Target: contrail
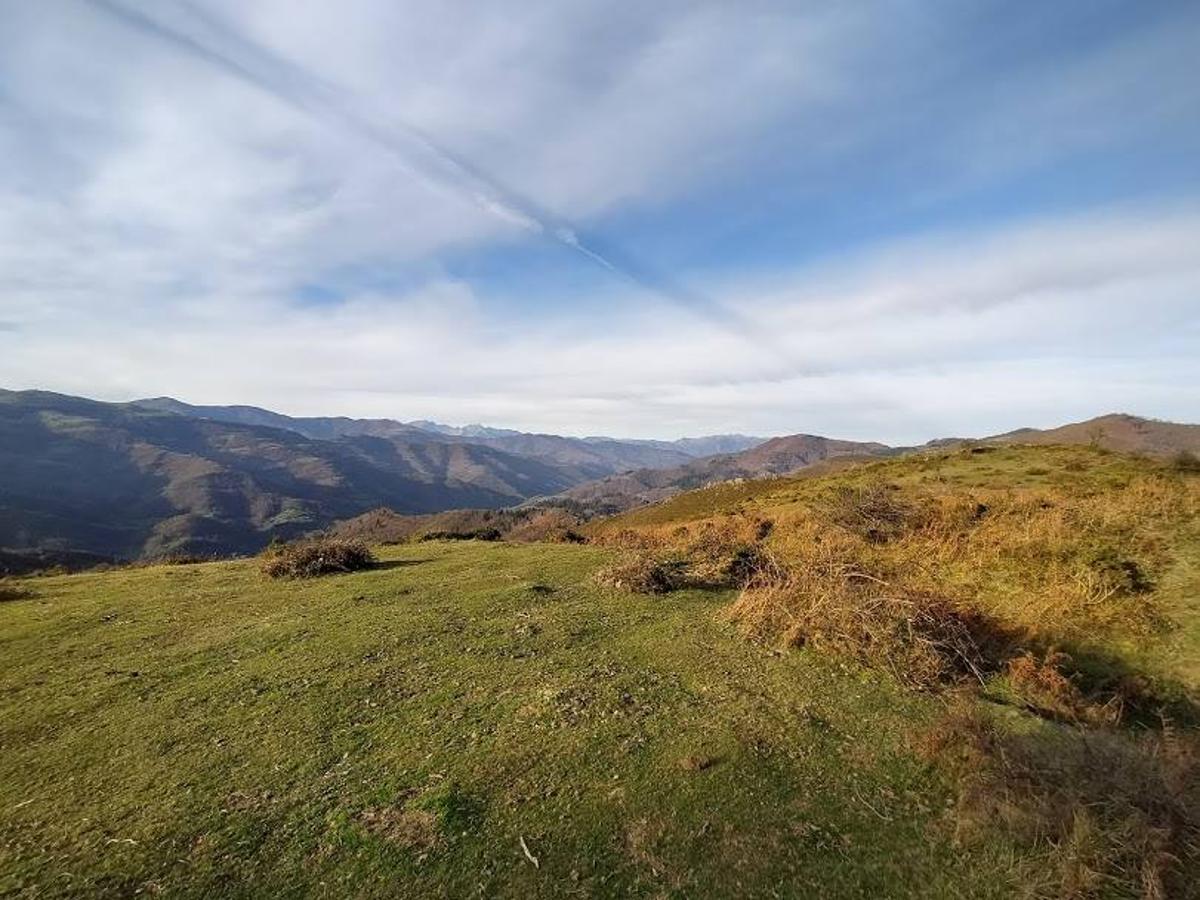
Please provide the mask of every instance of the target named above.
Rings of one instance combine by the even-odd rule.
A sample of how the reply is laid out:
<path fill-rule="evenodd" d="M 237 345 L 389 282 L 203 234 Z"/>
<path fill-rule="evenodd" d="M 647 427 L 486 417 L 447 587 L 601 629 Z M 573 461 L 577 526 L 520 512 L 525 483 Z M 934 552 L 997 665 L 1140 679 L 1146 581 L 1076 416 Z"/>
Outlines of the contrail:
<path fill-rule="evenodd" d="M 395 119 L 383 127 L 371 116 L 359 111 L 350 94 L 228 28 L 191 3 L 174 4 L 208 35 L 187 32 L 117 0 L 85 0 L 122 23 L 176 47 L 317 120 L 339 124 L 386 152 L 414 177 L 432 189 L 468 200 L 486 213 L 555 242 L 630 283 L 657 294 L 704 317 L 777 354 L 785 355 L 778 339 L 741 314 L 714 299 L 684 287 L 638 263 L 611 247 L 601 248 L 597 240 L 584 240 L 576 227 L 509 188 L 475 164 L 447 148 L 417 126 Z"/>

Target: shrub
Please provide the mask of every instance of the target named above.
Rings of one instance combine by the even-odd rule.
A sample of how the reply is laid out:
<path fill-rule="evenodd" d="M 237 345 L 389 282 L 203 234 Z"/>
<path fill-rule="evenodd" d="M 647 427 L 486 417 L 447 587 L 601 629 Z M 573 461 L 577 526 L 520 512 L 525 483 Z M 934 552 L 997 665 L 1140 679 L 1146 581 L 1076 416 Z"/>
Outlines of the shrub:
<path fill-rule="evenodd" d="M 274 546 L 265 551 L 262 558 L 262 572 L 273 578 L 305 578 L 334 573 L 342 573 L 366 569 L 375 564 L 375 558 L 366 545 L 358 541 L 334 539 L 320 539 L 301 543 Z"/>
<path fill-rule="evenodd" d="M 502 534 L 499 529 L 492 527 L 487 527 L 466 531 L 431 531 L 422 535 L 420 539 L 423 542 L 440 540 L 447 541 L 455 541 L 478 540 L 492 542 L 501 540 Z"/>
<path fill-rule="evenodd" d="M 921 511 L 917 505 L 903 497 L 896 488 L 880 483 L 875 483 L 862 486 L 840 486 L 828 507 L 827 513 L 833 523 L 872 543 L 885 543 L 898 537 L 911 527 L 919 523 Z"/>
<path fill-rule="evenodd" d="M 1023 705 L 1037 714 L 1056 719 L 1077 722 L 1104 722 L 1115 724 L 1120 712 L 1119 703 L 1097 704 L 1089 701 L 1074 680 L 1064 670 L 1070 665 L 1070 659 L 1066 654 L 1050 651 L 1041 659 L 1028 651 L 1008 661 L 1007 672 L 1010 688 Z"/>
<path fill-rule="evenodd" d="M 1172 457 L 1171 461 L 1171 465 L 1173 469 L 1179 472 L 1191 474 L 1200 473 L 1200 456 L 1193 452 L 1186 450 L 1181 450 Z"/>
<path fill-rule="evenodd" d="M 806 646 L 847 657 L 866 667 L 889 671 L 902 683 L 923 690 L 968 679 L 980 680 L 1003 667 L 1013 638 L 1007 629 L 978 609 L 955 602 L 933 588 L 908 580 L 904 571 L 887 567 L 882 557 L 865 549 L 858 539 L 839 532 L 823 533 L 818 524 L 810 522 L 785 549 L 784 565 L 774 560 L 759 570 L 729 610 L 729 615 L 753 638 L 793 646 Z"/>
<path fill-rule="evenodd" d="M 33 596 L 32 592 L 18 585 L 6 584 L 0 580 L 0 602 L 5 602 L 14 601 L 27 598 Z"/>
<path fill-rule="evenodd" d="M 148 557 L 138 560 L 131 564 L 135 568 L 158 566 L 178 566 L 198 564 L 216 561 L 220 558 L 216 555 L 204 555 L 181 552 L 171 552 L 160 555 Z"/>
<path fill-rule="evenodd" d="M 854 659 L 862 666 L 887 669 L 899 681 L 917 689 L 928 689 L 969 679 L 981 681 L 997 668 L 1002 652 L 997 648 L 1005 643 L 999 626 L 978 612 L 959 608 L 947 599 L 934 595 L 896 591 L 865 592 L 851 591 L 813 595 L 791 605 L 795 618 L 786 639 L 793 646 L 808 645 Z"/>
<path fill-rule="evenodd" d="M 600 570 L 596 576 L 597 582 L 602 585 L 636 593 L 663 594 L 685 587 L 688 579 L 688 565 L 686 560 L 675 558 L 664 558 L 642 552 L 626 557 Z"/>

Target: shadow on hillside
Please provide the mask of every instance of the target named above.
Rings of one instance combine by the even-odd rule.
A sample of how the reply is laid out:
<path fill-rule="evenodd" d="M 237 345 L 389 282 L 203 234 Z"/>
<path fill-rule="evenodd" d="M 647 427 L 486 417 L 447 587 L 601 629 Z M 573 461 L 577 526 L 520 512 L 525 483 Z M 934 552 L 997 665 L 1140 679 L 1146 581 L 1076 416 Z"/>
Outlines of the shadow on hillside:
<path fill-rule="evenodd" d="M 1200 873 L 1200 748 L 1195 733 L 1063 726 L 1031 731 L 1014 727 L 967 705 L 958 705 L 926 736 L 923 751 L 958 773 L 958 800 L 950 812 L 957 841 L 1003 832 L 1038 856 L 1045 884 L 1057 896 L 1077 895 L 1080 873 L 1100 878 L 1121 895 L 1149 897 L 1188 896 Z"/>
<path fill-rule="evenodd" d="M 1082 721 L 1071 706 L 1079 704 L 1086 713 L 1105 714 L 1111 724 L 1146 730 L 1195 729 L 1200 726 L 1200 698 L 1191 686 L 1165 673 L 1146 671 L 1104 647 L 1073 642 L 1057 642 L 1044 639 L 1025 641 L 1025 647 L 1044 660 L 1055 659 L 1054 666 L 1067 679 L 1065 686 L 1073 693 L 1077 691 L 1077 700 L 1064 698 L 1053 685 L 1041 684 L 1042 689 L 1026 694 L 1020 703 L 1027 711 L 1046 719 L 1078 724 Z M 1016 660 L 1015 650 L 1009 654 L 1009 663 Z M 1065 709 L 1058 701 L 1068 700 Z"/>

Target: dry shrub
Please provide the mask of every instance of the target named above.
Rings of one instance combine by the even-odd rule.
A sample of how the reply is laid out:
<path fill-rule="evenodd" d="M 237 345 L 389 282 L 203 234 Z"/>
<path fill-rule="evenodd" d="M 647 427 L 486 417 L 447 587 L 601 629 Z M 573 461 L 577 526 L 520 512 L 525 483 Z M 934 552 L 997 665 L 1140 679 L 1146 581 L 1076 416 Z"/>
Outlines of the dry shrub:
<path fill-rule="evenodd" d="M 1177 478 L 1139 477 L 1126 484 L 1083 493 L 1061 488 L 1022 490 L 957 489 L 936 495 L 914 495 L 879 484 L 841 489 L 830 503 L 828 494 L 781 517 L 765 547 L 789 573 L 788 583 L 768 587 L 753 582 L 732 613 L 749 633 L 764 639 L 783 639 L 797 621 L 810 619 L 815 602 L 845 603 L 844 581 L 854 572 L 888 581 L 891 596 L 902 598 L 916 595 L 953 598 L 957 610 L 975 610 L 1043 647 L 1066 643 L 1089 643 L 1107 635 L 1152 635 L 1170 627 L 1157 597 L 1155 573 L 1171 563 L 1170 529 L 1200 514 L 1200 492 L 1182 488 Z"/>
<path fill-rule="evenodd" d="M 1007 667 L 1007 675 L 1011 690 L 1028 709 L 1044 717 L 1080 723 L 1115 724 L 1120 720 L 1121 706 L 1118 698 L 1113 696 L 1106 702 L 1098 702 L 1086 696 L 1075 681 L 1065 671 L 1072 661 L 1068 655 L 1051 650 L 1041 659 L 1027 651 L 1010 660 Z"/>
<path fill-rule="evenodd" d="M 766 617 L 788 621 L 782 637 L 789 646 L 806 646 L 847 657 L 866 667 L 887 669 L 901 682 L 922 690 L 970 679 L 981 681 L 998 667 L 1009 638 L 997 623 L 977 612 L 959 607 L 944 597 L 902 590 L 868 573 L 847 569 L 787 577 L 779 583 L 762 585 L 745 590 L 732 609 L 732 617 L 762 621 L 764 605 L 775 610 Z"/>
<path fill-rule="evenodd" d="M 687 560 L 663 558 L 647 552 L 637 552 L 597 571 L 596 580 L 601 585 L 635 593 L 662 594 L 681 589 L 688 581 Z"/>
<path fill-rule="evenodd" d="M 351 572 L 369 568 L 377 561 L 366 545 L 359 541 L 335 539 L 319 539 L 305 542 L 271 547 L 263 553 L 261 567 L 263 573 L 273 578 L 308 578 L 326 574 Z"/>
<path fill-rule="evenodd" d="M 1181 735 L 1169 726 L 1160 732 L 1129 733 L 1110 729 L 1086 730 L 1049 725 L 1022 730 L 1004 726 L 973 704 L 956 707 L 922 742 L 924 753 L 949 765 L 958 777 L 958 799 L 953 818 L 957 840 L 968 842 L 993 836 L 998 828 L 1010 839 L 1032 851 L 1018 880 L 1042 897 L 1131 896 L 1153 898 L 1187 895 L 1200 875 L 1200 752 L 1195 735 Z"/>
<path fill-rule="evenodd" d="M 177 551 L 147 558 L 133 562 L 132 567 L 171 566 L 179 566 L 199 564 L 216 561 L 220 558 L 215 555 L 202 555 Z"/>
<path fill-rule="evenodd" d="M 661 530 L 638 531 L 626 529 L 601 537 L 598 542 L 626 550 L 624 558 L 602 570 L 597 577 L 600 583 L 638 592 L 663 593 L 685 587 L 711 588 L 738 587 L 751 583 L 776 565 L 773 555 L 768 552 L 762 542 L 772 531 L 772 522 L 739 514 Z"/>
<path fill-rule="evenodd" d="M 26 588 L 15 584 L 6 584 L 0 580 L 0 602 L 6 602 L 19 600 L 28 598 L 33 596 L 33 593 Z"/>
<path fill-rule="evenodd" d="M 1188 474 L 1195 474 L 1200 473 L 1200 456 L 1193 452 L 1186 450 L 1180 450 L 1171 458 L 1171 466 L 1175 471 Z"/>
<path fill-rule="evenodd" d="M 770 565 L 769 555 L 761 543 L 771 531 L 772 525 L 767 521 L 741 516 L 731 516 L 720 519 L 703 521 L 685 535 L 680 553 L 688 560 L 691 580 L 696 584 L 711 587 L 742 586 L 752 581 L 761 568 Z"/>
<path fill-rule="evenodd" d="M 924 505 L 904 496 L 896 486 L 876 482 L 862 486 L 840 485 L 827 505 L 826 515 L 833 523 L 872 543 L 885 543 L 898 537 L 906 531 L 919 525 L 925 514 Z"/>
<path fill-rule="evenodd" d="M 743 589 L 728 614 L 749 635 L 758 640 L 812 648 L 845 656 L 864 666 L 890 671 L 903 683 L 923 690 L 968 679 L 979 680 L 1003 666 L 1012 636 L 997 621 L 914 578 L 911 571 L 867 539 L 840 529 L 830 530 L 819 520 L 803 516 L 787 523 L 786 538 L 772 547 L 770 560 Z"/>

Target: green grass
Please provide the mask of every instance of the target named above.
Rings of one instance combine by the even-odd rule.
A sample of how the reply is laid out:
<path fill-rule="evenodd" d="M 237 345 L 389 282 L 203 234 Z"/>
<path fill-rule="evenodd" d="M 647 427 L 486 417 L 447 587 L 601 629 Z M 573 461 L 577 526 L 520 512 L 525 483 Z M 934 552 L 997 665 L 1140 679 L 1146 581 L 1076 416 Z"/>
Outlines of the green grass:
<path fill-rule="evenodd" d="M 1124 485 L 1139 475 L 1165 468 L 1156 462 L 1087 447 L 995 445 L 974 453 L 970 448 L 921 452 L 901 457 L 872 460 L 828 460 L 792 476 L 723 483 L 672 497 L 666 501 L 594 523 L 589 530 L 601 533 L 623 528 L 661 525 L 738 511 L 759 511 L 766 515 L 787 510 L 790 504 L 811 499 L 815 493 L 826 490 L 829 483 L 858 484 L 881 479 L 900 485 L 949 490 L 979 488 L 992 489 L 1055 487 L 1100 490 Z"/>
<path fill-rule="evenodd" d="M 387 547 L 379 570 L 301 582 L 269 582 L 250 561 L 150 568 L 27 580 L 28 594 L 0 607 L 0 894 L 18 896 L 122 896 L 161 890 L 172 896 L 1006 896 L 1011 850 L 988 844 L 956 849 L 943 820 L 951 786 L 909 749 L 908 735 L 939 712 L 937 700 L 902 692 L 889 682 L 803 653 L 775 654 L 744 641 L 716 616 L 730 595 L 689 591 L 662 599 L 611 593 L 589 581 L 608 554 L 593 547 L 467 543 Z M 378 826 L 389 815 L 416 826 L 391 830 Z M 541 867 L 525 859 L 522 837 Z"/>
<path fill-rule="evenodd" d="M 697 590 L 645 597 L 602 588 L 593 576 L 621 552 L 598 546 L 464 542 L 385 546 L 374 570 L 301 581 L 268 580 L 252 560 L 25 579 L 0 585 L 0 896 L 353 897 L 905 897 L 1055 896 L 1063 882 L 1047 875 L 1047 862 L 1072 856 L 989 824 L 961 832 L 960 772 L 917 751 L 944 718 L 948 696 L 904 690 L 891 678 L 805 650 L 778 651 L 748 641 L 725 619 L 734 592 Z M 671 534 L 683 522 L 737 511 L 778 521 L 771 540 L 784 537 L 837 486 L 885 481 L 931 494 L 1023 490 L 1110 502 L 1111 522 L 1121 523 L 1145 478 L 1177 478 L 1155 463 L 1086 448 L 1048 447 L 943 452 L 840 467 L 827 477 L 776 479 L 706 488 L 595 526 L 594 533 L 634 526 Z M 1128 667 L 1200 685 L 1200 523 L 1138 509 L 1135 532 L 1108 535 L 1118 549 L 1140 549 L 1172 628 L 1125 640 L 1116 632 L 1090 635 L 1100 648 Z M 974 587 L 980 602 L 1020 595 L 1030 566 L 1069 564 L 1074 557 L 1038 552 L 973 575 L 951 559 L 936 572 L 949 588 Z M 970 701 L 1046 747 L 1089 737 L 1040 719 L 993 691 Z M 1124 881 L 1103 882 L 1095 896 L 1137 896 Z"/>

